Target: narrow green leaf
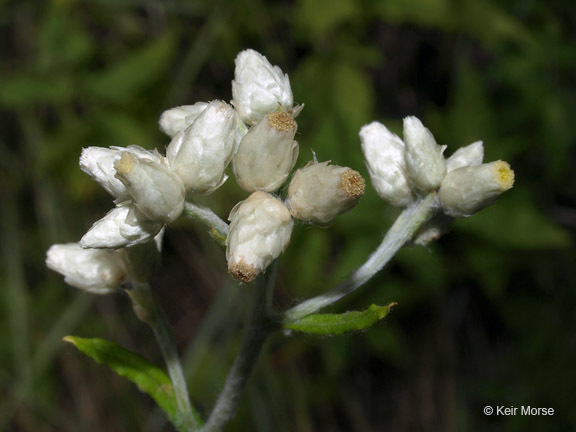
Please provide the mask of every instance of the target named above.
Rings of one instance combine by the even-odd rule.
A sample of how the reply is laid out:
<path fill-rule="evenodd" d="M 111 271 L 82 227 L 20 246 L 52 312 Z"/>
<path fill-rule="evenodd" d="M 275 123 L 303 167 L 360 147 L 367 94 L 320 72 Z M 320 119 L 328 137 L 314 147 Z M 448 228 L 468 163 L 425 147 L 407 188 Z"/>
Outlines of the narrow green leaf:
<path fill-rule="evenodd" d="M 368 329 L 388 315 L 393 307 L 398 304 L 394 302 L 385 306 L 371 305 L 366 311 L 351 311 L 341 314 L 313 314 L 293 322 L 283 324 L 284 328 L 317 335 L 338 335 L 346 333 Z"/>
<path fill-rule="evenodd" d="M 178 430 L 183 430 L 181 417 L 178 410 L 171 381 L 164 371 L 138 354 L 130 351 L 113 342 L 98 338 L 84 338 L 73 336 L 65 336 L 62 341 L 71 343 L 79 350 L 100 364 L 107 366 L 119 375 L 126 378 L 136 384 L 139 389 L 150 396 L 167 415 L 170 420 Z"/>

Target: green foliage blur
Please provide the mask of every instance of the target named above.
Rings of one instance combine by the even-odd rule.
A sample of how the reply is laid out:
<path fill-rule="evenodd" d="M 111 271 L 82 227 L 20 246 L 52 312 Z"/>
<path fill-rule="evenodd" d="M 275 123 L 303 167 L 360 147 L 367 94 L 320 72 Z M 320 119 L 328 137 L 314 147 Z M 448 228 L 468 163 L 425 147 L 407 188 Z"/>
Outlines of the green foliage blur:
<path fill-rule="evenodd" d="M 138 145 L 162 150 L 169 140 L 156 128 L 161 111 L 174 106 L 215 99 L 230 100 L 235 55 L 244 48 L 255 48 L 290 75 L 295 101 L 307 105 L 299 118 L 300 167 L 313 157 L 357 169 L 368 179 L 357 136 L 360 126 L 377 119 L 400 134 L 402 117 L 416 114 L 451 152 L 474 141 L 483 139 L 487 160 L 505 159 L 516 169 L 516 186 L 494 205 L 471 218 L 455 222 L 452 232 L 428 248 L 408 248 L 400 252 L 389 266 L 358 293 L 326 311 L 363 310 L 371 304 L 400 303 L 380 326 L 351 336 L 324 338 L 277 334 L 267 344 L 229 431 L 567 431 L 576 429 L 573 399 L 576 383 L 576 255 L 574 245 L 576 225 L 576 9 L 569 1 L 475 0 L 241 0 L 237 1 L 117 0 L 1 0 L 0 5 L 0 307 L 0 431 L 172 431 L 151 400 L 129 383 L 60 342 L 66 334 L 110 339 L 162 365 L 151 331 L 135 318 L 126 295 L 96 298 L 65 285 L 62 278 L 44 267 L 45 252 L 51 244 L 75 241 L 113 205 L 109 196 L 77 168 L 82 147 Z M 252 288 L 235 285 L 227 275 L 224 255 L 199 225 L 183 219 L 167 231 L 164 264 L 154 284 L 171 320 L 184 360 L 193 401 L 205 415 L 209 412 L 238 346 Z M 369 189 L 357 208 L 326 229 L 299 225 L 281 264 L 276 303 L 280 308 L 327 290 L 364 261 L 398 213 Z M 200 199 L 224 217 L 236 202 L 246 196 L 231 178 L 215 195 Z M 553 407 L 554 417 L 483 415 L 484 405 Z"/>

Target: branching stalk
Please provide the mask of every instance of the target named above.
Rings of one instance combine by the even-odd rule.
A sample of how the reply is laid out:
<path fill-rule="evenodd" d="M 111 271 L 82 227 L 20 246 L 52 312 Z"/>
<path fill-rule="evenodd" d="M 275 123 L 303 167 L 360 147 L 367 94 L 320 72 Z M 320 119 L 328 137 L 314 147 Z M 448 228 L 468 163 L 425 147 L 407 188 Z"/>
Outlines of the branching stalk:
<path fill-rule="evenodd" d="M 199 429 L 202 423 L 200 416 L 192 406 L 190 402 L 185 379 L 171 329 L 170 325 L 161 307 L 153 293 L 148 283 L 132 282 L 132 289 L 128 291 L 133 304 L 134 310 L 139 318 L 150 325 L 154 333 L 161 350 L 172 384 L 177 404 L 182 420 L 182 425 L 185 431 L 194 431 Z"/>
<path fill-rule="evenodd" d="M 353 292 L 364 284 L 383 268 L 402 246 L 412 239 L 417 230 L 427 221 L 437 207 L 437 194 L 433 193 L 409 206 L 403 211 L 389 230 L 379 246 L 363 265 L 356 270 L 349 278 L 331 290 L 323 294 L 305 301 L 293 307 L 284 313 L 283 322 L 292 322 L 316 312 L 321 309 L 334 303 Z"/>
<path fill-rule="evenodd" d="M 208 226 L 210 233 L 218 243 L 223 244 L 228 234 L 228 224 L 217 215 L 209 208 L 199 205 L 191 201 L 186 201 L 183 215 L 191 219 L 196 220 Z"/>
<path fill-rule="evenodd" d="M 265 274 L 260 274 L 256 280 L 256 287 L 257 291 L 251 319 L 246 328 L 239 352 L 228 375 L 223 389 L 218 398 L 211 414 L 202 431 L 207 432 L 220 431 L 228 422 L 236 410 L 237 406 L 253 367 L 268 335 L 272 331 L 270 315 L 273 290 L 276 277 L 277 261 L 274 261 Z"/>

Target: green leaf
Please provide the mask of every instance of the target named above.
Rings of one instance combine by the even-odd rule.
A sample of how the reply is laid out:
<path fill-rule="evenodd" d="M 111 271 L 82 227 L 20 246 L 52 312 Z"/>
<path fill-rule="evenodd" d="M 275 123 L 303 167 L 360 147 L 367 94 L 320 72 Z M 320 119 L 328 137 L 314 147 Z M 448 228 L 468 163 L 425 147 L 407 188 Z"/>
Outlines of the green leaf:
<path fill-rule="evenodd" d="M 307 316 L 296 321 L 282 324 L 284 328 L 317 335 L 340 335 L 346 333 L 368 329 L 388 315 L 393 307 L 398 304 L 394 302 L 385 306 L 371 305 L 366 311 L 351 311 L 341 314 L 315 314 Z"/>
<path fill-rule="evenodd" d="M 139 389 L 150 396 L 166 414 L 178 430 L 182 430 L 182 420 L 179 414 L 171 381 L 164 371 L 138 354 L 130 351 L 113 342 L 98 338 L 84 338 L 73 336 L 65 336 L 62 341 L 71 343 L 79 350 L 100 364 L 107 366 L 119 375 L 126 378 L 136 384 Z"/>

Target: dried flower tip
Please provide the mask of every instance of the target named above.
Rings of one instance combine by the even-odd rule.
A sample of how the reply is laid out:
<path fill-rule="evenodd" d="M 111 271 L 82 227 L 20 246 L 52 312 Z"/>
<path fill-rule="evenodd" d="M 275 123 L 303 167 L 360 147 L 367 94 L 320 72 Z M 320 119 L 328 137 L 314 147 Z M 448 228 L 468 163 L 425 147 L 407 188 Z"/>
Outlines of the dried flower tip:
<path fill-rule="evenodd" d="M 362 127 L 360 131 L 360 137 L 366 165 L 368 169 L 373 186 L 379 196 L 384 200 L 395 206 L 405 207 L 414 201 L 413 194 L 406 174 L 405 153 L 405 144 L 398 136 L 390 132 L 385 126 L 378 122 L 373 122 Z"/>
<path fill-rule="evenodd" d="M 504 192 L 512 188 L 514 181 L 514 173 L 507 162 L 500 161 L 475 166 L 471 166 L 458 168 L 447 174 L 441 185 L 438 196 L 447 214 L 454 217 L 467 217 L 489 205 Z"/>
<path fill-rule="evenodd" d="M 229 267 L 229 271 L 233 278 L 241 282 L 245 283 L 249 283 L 253 281 L 256 277 L 258 273 L 254 267 L 247 264 L 243 262 L 239 262 Z"/>
<path fill-rule="evenodd" d="M 341 175 L 340 180 L 340 188 L 345 191 L 347 197 L 351 199 L 358 200 L 362 197 L 365 191 L 365 182 L 363 178 L 360 173 L 352 169 L 348 169 Z"/>
<path fill-rule="evenodd" d="M 346 167 L 331 165 L 327 162 L 318 163 L 310 162 L 307 166 L 296 171 L 293 177 L 288 190 L 288 197 L 286 203 L 293 217 L 316 225 L 325 226 L 333 222 L 338 215 L 347 211 L 354 207 L 364 193 L 365 185 L 364 179 L 358 172 Z"/>
<path fill-rule="evenodd" d="M 294 138 L 297 128 L 297 122 L 286 112 L 275 112 L 269 114 L 249 130 L 240 143 L 232 161 L 233 170 L 237 181 L 240 187 L 249 192 L 260 190 L 272 192 L 278 189 L 286 180 L 297 159 L 298 153 L 298 146 Z"/>
<path fill-rule="evenodd" d="M 272 66 L 268 60 L 261 54 L 253 50 L 249 49 L 239 53 L 235 60 L 235 77 L 232 83 L 233 104 L 241 119 L 251 125 L 257 124 L 266 114 L 278 110 L 279 105 L 283 110 L 290 111 L 293 105 L 293 98 L 288 75 L 284 74 L 278 66 Z"/>
<path fill-rule="evenodd" d="M 404 140 L 406 147 L 406 168 L 408 177 L 417 192 L 428 193 L 434 191 L 439 187 L 446 173 L 446 162 L 443 156 L 444 146 L 437 145 L 432 133 L 415 117 L 406 117 L 404 120 Z"/>
<path fill-rule="evenodd" d="M 284 132 L 289 133 L 296 130 L 297 124 L 293 117 L 287 112 L 283 111 L 277 111 L 279 112 L 274 112 L 267 115 L 268 121 L 270 126 L 274 128 L 279 132 Z"/>
<path fill-rule="evenodd" d="M 228 268 L 233 277 L 244 282 L 249 282 L 268 267 L 274 259 L 280 255 L 289 243 L 293 225 L 292 219 L 288 210 L 280 200 L 265 192 L 257 191 L 252 194 L 245 200 L 237 204 L 232 210 L 229 217 L 231 222 L 228 236 L 226 240 Z"/>

